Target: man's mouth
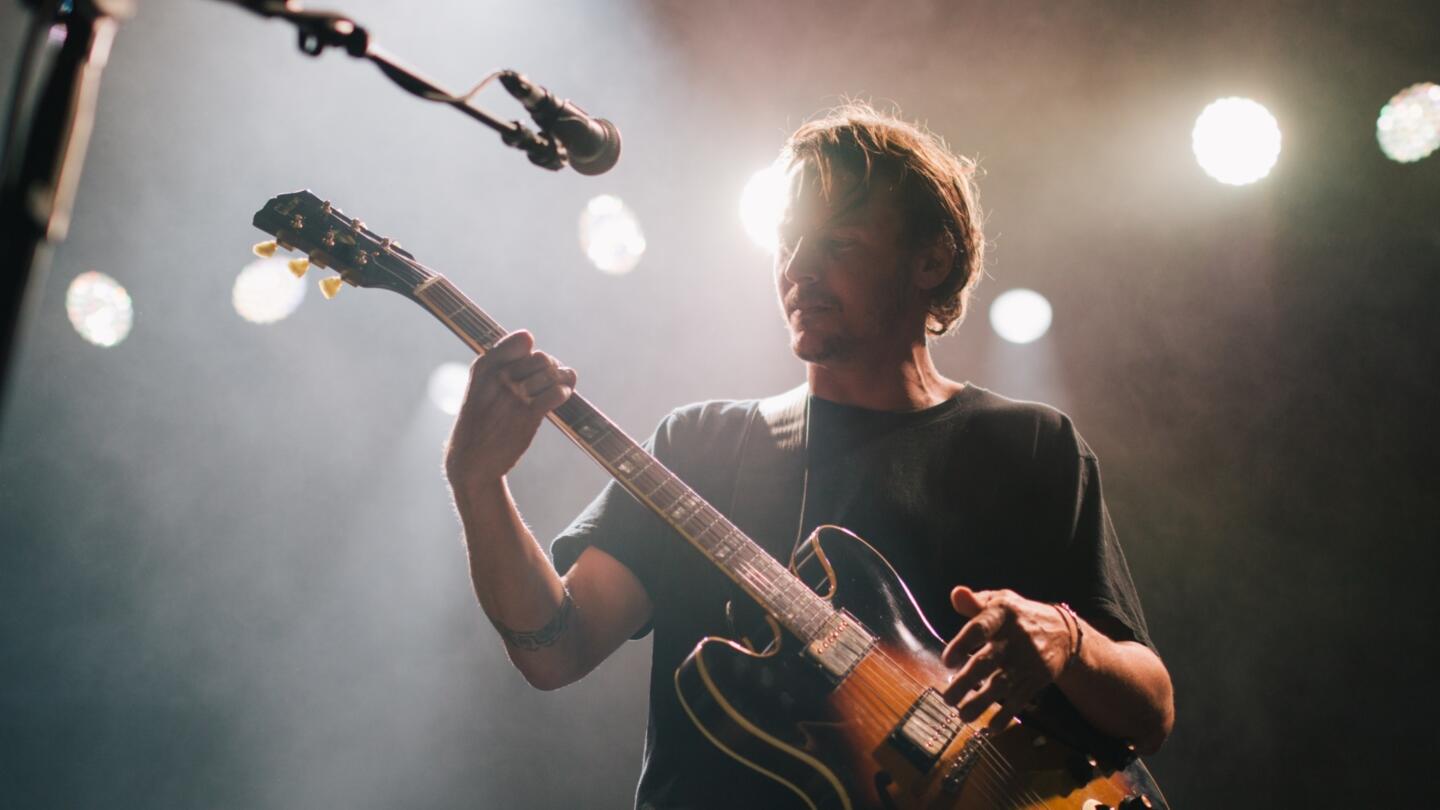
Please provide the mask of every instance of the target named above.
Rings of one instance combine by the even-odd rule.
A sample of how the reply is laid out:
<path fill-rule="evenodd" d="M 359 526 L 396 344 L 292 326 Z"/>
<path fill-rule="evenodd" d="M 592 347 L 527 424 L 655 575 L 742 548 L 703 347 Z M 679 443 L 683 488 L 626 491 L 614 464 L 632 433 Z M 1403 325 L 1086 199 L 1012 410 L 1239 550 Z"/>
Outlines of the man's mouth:
<path fill-rule="evenodd" d="M 791 303 L 788 307 L 788 311 L 792 313 L 809 314 L 831 311 L 837 308 L 834 302 L 826 299 L 803 299 Z"/>

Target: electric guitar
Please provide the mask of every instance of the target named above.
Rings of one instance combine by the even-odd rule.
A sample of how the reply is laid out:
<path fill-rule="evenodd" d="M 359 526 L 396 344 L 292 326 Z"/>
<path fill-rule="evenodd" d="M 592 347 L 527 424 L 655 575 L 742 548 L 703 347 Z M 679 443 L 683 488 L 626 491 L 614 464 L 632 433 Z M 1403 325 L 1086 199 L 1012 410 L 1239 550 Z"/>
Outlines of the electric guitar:
<path fill-rule="evenodd" d="M 895 808 L 962 810 L 1000 808 L 1100 810 L 1168 807 L 1153 779 L 1129 747 L 1090 731 L 1052 687 L 1037 706 L 994 733 L 984 730 L 995 706 L 973 723 L 964 723 L 938 692 L 952 674 L 939 661 L 944 646 L 891 566 L 865 541 L 837 527 L 822 527 L 802 545 L 788 567 L 776 560 L 577 393 L 549 415 L 552 422 L 642 503 L 651 509 L 736 584 L 765 612 L 775 639 L 762 650 L 726 638 L 703 638 L 674 675 L 681 706 L 709 740 L 730 756 L 792 790 L 802 804 L 814 809 Z M 275 238 L 255 247 L 260 255 L 273 255 L 278 246 L 306 253 L 289 264 L 298 276 L 313 265 L 339 272 L 320 283 L 328 299 L 344 284 L 387 289 L 419 303 L 476 352 L 485 352 L 507 332 L 441 275 L 419 264 L 412 255 L 306 190 L 276 196 L 254 215 L 254 225 Z"/>

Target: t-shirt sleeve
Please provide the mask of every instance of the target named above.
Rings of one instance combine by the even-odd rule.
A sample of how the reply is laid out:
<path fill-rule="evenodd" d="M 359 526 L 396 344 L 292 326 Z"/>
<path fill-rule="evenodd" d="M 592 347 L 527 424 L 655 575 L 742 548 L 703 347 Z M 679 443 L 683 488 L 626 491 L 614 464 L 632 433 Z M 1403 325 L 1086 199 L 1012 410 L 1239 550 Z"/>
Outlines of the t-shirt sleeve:
<path fill-rule="evenodd" d="M 1137 641 L 1154 650 L 1138 595 L 1115 529 L 1104 501 L 1098 459 L 1066 418 L 1057 445 L 1060 460 L 1056 463 L 1063 472 L 1073 503 L 1067 532 L 1068 542 L 1060 559 L 1058 591 L 1075 610 L 1108 636 L 1120 641 Z"/>
<path fill-rule="evenodd" d="M 645 588 L 653 603 L 657 602 L 668 553 L 677 544 L 672 540 L 670 527 L 613 480 L 606 484 L 599 494 L 551 544 L 553 566 L 563 576 L 586 548 L 592 546 L 606 552 L 630 570 Z M 673 413 L 665 417 L 652 435 L 641 445 L 670 467 L 671 440 L 677 416 Z M 651 630 L 648 622 L 634 637 L 642 637 Z"/>

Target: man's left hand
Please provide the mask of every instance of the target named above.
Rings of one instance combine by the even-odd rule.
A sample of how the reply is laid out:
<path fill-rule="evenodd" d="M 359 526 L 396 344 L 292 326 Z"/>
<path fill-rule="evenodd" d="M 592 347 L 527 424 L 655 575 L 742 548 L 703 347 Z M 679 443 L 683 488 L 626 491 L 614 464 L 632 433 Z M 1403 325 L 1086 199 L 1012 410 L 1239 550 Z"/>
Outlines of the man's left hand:
<path fill-rule="evenodd" d="M 960 668 L 942 694 L 946 701 L 957 707 L 964 723 L 974 722 L 992 703 L 1001 706 L 986 725 L 993 731 L 1000 731 L 1047 686 L 1059 678 L 1070 659 L 1075 635 L 1058 606 L 1026 599 L 1009 590 L 975 591 L 961 585 L 952 591 L 952 604 L 958 612 L 971 618 L 942 652 L 942 663 L 951 668 Z"/>

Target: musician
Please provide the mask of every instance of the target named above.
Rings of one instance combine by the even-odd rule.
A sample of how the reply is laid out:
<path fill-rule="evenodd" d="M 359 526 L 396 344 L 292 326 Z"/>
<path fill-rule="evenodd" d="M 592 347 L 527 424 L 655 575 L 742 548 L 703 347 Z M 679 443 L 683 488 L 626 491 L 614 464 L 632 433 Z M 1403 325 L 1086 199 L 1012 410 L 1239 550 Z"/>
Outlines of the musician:
<path fill-rule="evenodd" d="M 775 282 L 793 353 L 806 363 L 809 403 L 805 494 L 769 551 L 785 562 L 796 528 L 834 522 L 853 530 L 887 556 L 947 645 L 943 659 L 955 675 L 943 694 L 968 722 L 998 703 L 997 729 L 1053 682 L 1094 728 L 1154 752 L 1169 733 L 1174 715 L 1171 680 L 1147 633 L 1140 604 L 1102 498 L 1097 460 L 1067 416 L 1047 406 L 1014 401 L 939 373 L 928 345 L 959 323 L 982 270 L 983 242 L 971 162 L 953 155 L 935 135 L 866 106 L 849 106 L 799 128 L 781 153 L 791 188 L 775 262 Z M 796 795 L 721 753 L 692 724 L 675 697 L 674 670 L 702 636 L 735 634 L 723 605 L 741 592 L 654 515 L 612 482 L 552 545 L 553 564 L 522 521 L 504 478 L 529 445 L 543 417 L 572 394 L 577 374 L 535 348 L 530 334 L 516 331 L 474 363 L 467 396 L 448 445 L 446 468 L 467 541 L 475 590 L 517 669 L 538 689 L 556 689 L 583 677 L 627 640 L 655 630 L 647 739 L 637 807 L 796 807 Z M 659 459 L 723 512 L 735 497 L 740 449 L 757 407 L 753 401 L 701 403 L 676 410 L 664 419 L 648 443 Z"/>

